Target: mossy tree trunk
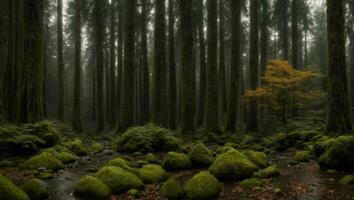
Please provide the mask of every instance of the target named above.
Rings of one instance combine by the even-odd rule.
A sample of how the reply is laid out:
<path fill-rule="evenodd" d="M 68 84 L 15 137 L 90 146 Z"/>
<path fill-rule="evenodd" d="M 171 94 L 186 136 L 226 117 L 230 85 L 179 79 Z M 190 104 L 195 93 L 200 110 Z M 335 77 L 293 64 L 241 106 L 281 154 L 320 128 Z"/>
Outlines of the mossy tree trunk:
<path fill-rule="evenodd" d="M 259 69 L 259 0 L 251 0 L 250 7 L 251 16 L 250 21 L 251 25 L 250 30 L 250 83 L 250 89 L 253 90 L 257 89 L 258 85 Z M 251 132 L 257 132 L 258 130 L 258 104 L 256 99 L 251 99 L 249 103 L 249 116 L 248 121 L 247 130 Z"/>
<path fill-rule="evenodd" d="M 63 121 L 64 117 L 64 68 L 63 47 L 63 27 L 62 6 L 62 0 L 58 0 L 57 3 L 57 75 L 58 81 L 57 79 L 58 89 L 57 93 L 58 95 L 58 119 Z"/>
<path fill-rule="evenodd" d="M 154 96 L 154 105 L 153 120 L 154 122 L 163 126 L 168 127 L 168 110 L 167 106 L 168 102 L 167 97 L 168 93 L 167 92 L 167 80 L 166 75 L 167 77 L 166 62 L 166 36 L 165 29 L 166 31 L 165 14 L 165 0 L 156 0 L 155 5 L 155 11 L 154 44 L 154 60 L 155 64 L 154 77 L 154 89 L 155 87 Z"/>
<path fill-rule="evenodd" d="M 328 74 L 328 95 L 327 128 L 327 132 L 341 133 L 345 133 L 352 130 L 352 126 L 351 122 L 350 113 L 348 90 L 346 71 L 345 37 L 344 3 L 343 0 L 327 0 L 327 13 L 328 35 L 328 59 L 329 63 Z"/>
<path fill-rule="evenodd" d="M 169 35 L 168 39 L 169 59 L 169 91 L 168 89 L 169 95 L 169 128 L 171 129 L 175 129 L 177 128 L 176 119 L 176 110 L 177 112 L 176 103 L 177 94 L 176 77 L 176 73 L 175 52 L 175 46 L 174 41 L 175 43 L 174 30 L 175 19 L 174 12 L 174 2 L 173 0 L 169 0 L 168 3 L 168 13 L 169 17 L 168 26 L 168 31 Z"/>
<path fill-rule="evenodd" d="M 83 130 L 82 129 L 81 124 L 81 0 L 76 0 L 75 3 L 75 56 L 75 62 L 74 79 L 74 83 L 73 104 L 73 110 L 72 123 L 74 130 L 79 131 Z"/>
<path fill-rule="evenodd" d="M 208 53 L 207 66 L 207 88 L 205 106 L 205 129 L 209 132 L 220 133 L 221 131 L 219 123 L 218 114 L 218 89 L 217 66 L 217 48 L 218 44 L 217 33 L 217 0 L 208 0 L 207 3 L 207 42 L 208 46 L 207 49 Z"/>
<path fill-rule="evenodd" d="M 101 0 L 95 0 L 95 6 L 94 10 L 95 14 L 95 37 L 96 59 L 96 70 L 97 92 L 97 109 L 96 130 L 97 132 L 101 132 L 104 128 L 104 102 L 103 104 L 104 97 L 103 90 L 104 63 L 103 59 L 104 51 L 103 44 L 104 36 L 103 19 L 102 14 L 103 16 L 103 1 Z"/>
<path fill-rule="evenodd" d="M 193 83 L 195 77 L 193 76 L 194 72 L 194 67 L 193 60 L 191 57 L 193 54 L 193 44 L 192 21 L 192 0 L 180 0 L 181 28 L 181 38 L 182 42 L 181 47 L 181 56 L 182 76 L 183 80 L 182 85 L 183 92 L 182 96 L 183 100 L 182 105 L 182 133 L 193 133 L 195 130 L 194 118 L 195 102 L 195 96 L 194 92 Z"/>
<path fill-rule="evenodd" d="M 206 84 L 206 55 L 205 48 L 204 17 L 204 7 L 203 0 L 198 0 L 197 13 L 198 19 L 198 32 L 199 52 L 199 60 L 200 70 L 199 74 L 200 78 L 199 87 L 199 103 L 198 108 L 197 125 L 201 125 L 204 123 L 205 109 Z"/>
<path fill-rule="evenodd" d="M 135 72 L 134 61 L 135 51 L 134 47 L 135 43 L 134 41 L 135 37 L 135 20 L 136 0 L 125 0 L 124 19 L 124 68 L 122 76 L 122 86 L 121 97 L 120 104 L 121 102 L 120 111 L 120 120 L 119 125 L 118 132 L 123 132 L 129 127 L 134 125 L 134 73 Z"/>
<path fill-rule="evenodd" d="M 240 43 L 241 21 L 241 1 L 231 1 L 231 68 L 230 100 L 230 104 L 226 126 L 226 131 L 235 132 L 237 128 L 238 114 L 239 97 L 240 91 L 239 92 L 240 86 L 240 68 L 241 63 L 240 52 Z"/>

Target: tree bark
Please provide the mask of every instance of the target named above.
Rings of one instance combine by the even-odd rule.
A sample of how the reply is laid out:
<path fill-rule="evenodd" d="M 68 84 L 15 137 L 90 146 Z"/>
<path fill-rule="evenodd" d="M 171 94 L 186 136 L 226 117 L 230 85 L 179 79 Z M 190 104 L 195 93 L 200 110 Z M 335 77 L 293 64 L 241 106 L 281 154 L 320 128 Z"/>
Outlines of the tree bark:
<path fill-rule="evenodd" d="M 58 83 L 57 81 L 58 87 L 58 119 L 60 120 L 64 120 L 64 70 L 63 49 L 63 24 L 62 19 L 63 21 L 62 12 L 62 0 L 58 0 L 57 3 L 57 69 Z"/>
<path fill-rule="evenodd" d="M 168 3 L 169 20 L 168 27 L 169 36 L 168 40 L 169 52 L 169 101 L 169 128 L 171 129 L 175 129 L 177 128 L 176 119 L 176 110 L 177 112 L 176 105 L 177 92 L 176 85 L 176 73 L 175 52 L 175 48 L 174 41 L 175 43 L 174 30 L 175 19 L 174 15 L 173 0 L 169 0 Z"/>
<path fill-rule="evenodd" d="M 227 110 L 227 103 L 226 86 L 225 69 L 226 71 L 225 60 L 225 33 L 224 28 L 225 30 L 224 23 L 225 25 L 224 6 L 225 2 L 223 0 L 219 0 L 219 90 L 220 88 L 219 94 L 220 102 L 219 102 L 222 120 L 224 116 L 224 114 Z"/>
<path fill-rule="evenodd" d="M 204 7 L 203 0 L 198 0 L 198 32 L 199 52 L 200 72 L 199 95 L 199 104 L 197 120 L 197 125 L 202 125 L 204 122 L 205 105 L 206 87 L 206 57 L 205 47 L 204 26 Z"/>
<path fill-rule="evenodd" d="M 298 27 L 298 0 L 292 0 L 292 39 L 292 64 L 295 69 L 299 69 L 299 65 L 298 63 L 299 59 L 298 52 L 299 54 L 298 44 L 299 40 Z"/>

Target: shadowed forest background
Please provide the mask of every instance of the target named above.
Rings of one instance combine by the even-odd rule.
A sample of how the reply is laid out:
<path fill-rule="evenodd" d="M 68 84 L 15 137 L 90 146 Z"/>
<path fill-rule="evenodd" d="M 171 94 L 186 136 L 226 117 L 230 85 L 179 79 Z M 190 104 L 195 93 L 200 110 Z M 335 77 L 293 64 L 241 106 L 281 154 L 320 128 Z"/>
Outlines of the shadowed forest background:
<path fill-rule="evenodd" d="M 352 199 L 354 191 L 350 186 L 354 184 L 354 140 L 352 123 L 354 100 L 354 0 L 72 0 L 0 0 L 0 200 L 143 199 L 226 199 Z"/>

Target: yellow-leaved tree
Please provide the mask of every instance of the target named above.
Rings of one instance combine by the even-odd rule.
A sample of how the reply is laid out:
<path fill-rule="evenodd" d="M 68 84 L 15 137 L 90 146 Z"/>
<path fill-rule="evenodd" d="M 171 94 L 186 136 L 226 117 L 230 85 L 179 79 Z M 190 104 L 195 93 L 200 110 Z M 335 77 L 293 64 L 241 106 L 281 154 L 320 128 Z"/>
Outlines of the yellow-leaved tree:
<path fill-rule="evenodd" d="M 255 98 L 262 99 L 262 105 L 267 107 L 270 110 L 276 113 L 282 120 L 285 124 L 287 121 L 287 114 L 288 110 L 301 108 L 305 105 L 315 100 L 320 96 L 320 92 L 316 90 L 311 87 L 305 87 L 306 83 L 314 78 L 319 77 L 319 74 L 311 71 L 305 70 L 296 70 L 286 61 L 274 60 L 267 63 L 266 71 L 265 72 L 264 77 L 262 77 L 262 86 L 257 88 L 256 90 L 247 90 L 244 96 L 245 100 L 249 100 Z"/>

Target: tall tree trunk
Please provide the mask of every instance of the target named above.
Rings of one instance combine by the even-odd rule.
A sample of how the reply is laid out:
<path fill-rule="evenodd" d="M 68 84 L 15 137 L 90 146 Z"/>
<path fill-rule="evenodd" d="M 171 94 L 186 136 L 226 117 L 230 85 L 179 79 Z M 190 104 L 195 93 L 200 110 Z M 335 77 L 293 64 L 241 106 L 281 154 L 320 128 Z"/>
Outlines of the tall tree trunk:
<path fill-rule="evenodd" d="M 124 16 L 123 13 L 124 9 L 123 8 L 123 0 L 117 0 L 118 12 L 118 36 L 117 34 L 118 40 L 118 48 L 117 55 L 118 53 L 117 60 L 117 73 L 116 94 L 116 98 L 117 102 L 116 103 L 117 107 L 116 112 L 117 110 L 117 118 L 119 123 L 120 118 L 120 114 L 121 94 L 122 82 L 123 62 L 123 16 Z"/>
<path fill-rule="evenodd" d="M 63 26 L 62 19 L 63 21 L 62 12 L 62 0 L 58 0 L 57 3 L 57 55 L 57 64 L 58 82 L 57 80 L 58 88 L 58 119 L 63 121 L 64 117 L 64 70 L 63 49 Z"/>
<path fill-rule="evenodd" d="M 169 128 L 172 129 L 176 129 L 177 125 L 176 124 L 176 110 L 177 112 L 176 105 L 177 92 L 176 83 L 176 73 L 175 52 L 175 48 L 174 41 L 175 43 L 174 30 L 175 19 L 174 15 L 173 0 L 169 0 L 168 4 L 169 20 L 168 26 L 169 38 L 168 44 L 169 50 L 169 103 Z"/>
<path fill-rule="evenodd" d="M 230 100 L 230 106 L 226 126 L 226 131 L 235 132 L 237 128 L 238 115 L 238 111 L 240 82 L 240 70 L 241 66 L 240 51 L 240 40 L 241 34 L 240 36 L 241 28 L 241 1 L 231 1 L 231 59 L 231 71 Z"/>
<path fill-rule="evenodd" d="M 261 76 L 263 76 L 266 69 L 266 67 L 268 59 L 268 54 L 269 36 L 268 24 L 269 18 L 269 0 L 263 0 L 261 1 L 262 11 L 262 17 L 261 36 Z"/>
<path fill-rule="evenodd" d="M 219 94 L 220 102 L 219 102 L 222 120 L 224 116 L 224 114 L 227 110 L 227 103 L 226 86 L 225 69 L 226 71 L 225 60 L 225 33 L 224 29 L 225 29 L 224 25 L 225 21 L 224 10 L 224 6 L 225 2 L 223 0 L 219 0 L 219 90 L 220 88 Z"/>
<path fill-rule="evenodd" d="M 328 109 L 327 130 L 328 132 L 345 133 L 352 130 L 348 93 L 348 89 L 346 71 L 345 37 L 344 27 L 345 29 L 344 10 L 344 4 L 343 0 L 327 0 L 328 47 L 328 59 L 329 63 L 328 74 Z"/>
<path fill-rule="evenodd" d="M 282 17 L 281 22 L 281 33 L 282 43 L 283 59 L 285 60 L 289 60 L 289 47 L 288 30 L 288 13 L 289 1 L 291 0 L 281 0 L 279 1 L 283 1 Z"/>
<path fill-rule="evenodd" d="M 206 86 L 206 57 L 205 47 L 204 26 L 204 10 L 203 12 L 204 7 L 203 0 L 198 0 L 198 30 L 199 48 L 199 52 L 200 72 L 199 95 L 199 106 L 198 110 L 197 123 L 198 125 L 202 125 L 204 123 L 205 107 Z"/>
<path fill-rule="evenodd" d="M 195 102 L 195 90 L 193 86 L 193 81 L 195 77 L 193 76 L 194 72 L 194 67 L 193 60 L 190 55 L 193 55 L 193 44 L 192 21 L 192 0 L 180 0 L 181 28 L 181 37 L 182 41 L 181 52 L 181 57 L 182 61 L 181 61 L 183 81 L 182 83 L 183 91 L 183 100 L 182 107 L 183 105 L 182 124 L 182 133 L 193 133 L 195 130 L 194 120 Z"/>
<path fill-rule="evenodd" d="M 292 0 L 292 22 L 292 64 L 295 69 L 299 69 L 299 63 L 298 65 L 299 59 L 299 55 L 298 57 L 299 52 L 298 45 L 299 40 L 298 27 L 298 0 Z"/>
<path fill-rule="evenodd" d="M 134 125 L 134 73 L 135 69 L 134 64 L 135 49 L 134 51 L 135 27 L 135 20 L 136 0 L 125 0 L 125 4 L 124 27 L 124 68 L 122 78 L 122 91 L 121 96 L 120 117 L 120 121 L 118 131 L 120 132 L 124 131 L 131 126 Z"/>
<path fill-rule="evenodd" d="M 111 105 L 110 114 L 110 126 L 112 129 L 115 125 L 117 121 L 116 116 L 116 98 L 115 91 L 116 93 L 115 85 L 116 81 L 115 80 L 115 74 L 116 68 L 115 61 L 116 63 L 115 56 L 116 56 L 115 51 L 115 13 L 114 4 L 115 3 L 111 2 L 110 7 L 110 101 Z"/>
<path fill-rule="evenodd" d="M 218 118 L 218 107 L 217 109 L 218 101 L 218 94 L 217 89 L 218 91 L 217 66 L 217 47 L 218 43 L 217 34 L 217 0 L 209 0 L 207 3 L 207 40 L 208 48 L 207 71 L 207 89 L 205 107 L 205 127 L 208 132 L 220 133 L 221 131 Z"/>
<path fill-rule="evenodd" d="M 258 85 L 259 67 L 259 0 L 251 0 L 250 9 L 251 15 L 250 42 L 250 89 L 253 90 L 257 89 Z M 257 132 L 258 130 L 258 109 L 257 100 L 255 99 L 251 99 L 249 105 L 249 117 L 248 121 L 247 130 L 251 132 Z"/>
<path fill-rule="evenodd" d="M 75 62 L 74 83 L 73 104 L 73 112 L 72 121 L 73 129 L 77 131 L 81 131 L 82 130 L 81 123 L 81 0 L 76 0 L 75 3 L 75 12 L 76 10 L 75 17 Z"/>
<path fill-rule="evenodd" d="M 102 13 L 103 11 L 103 1 L 101 0 L 95 0 L 95 26 L 96 58 L 96 67 L 97 95 L 97 109 L 96 130 L 97 132 L 101 132 L 104 128 L 104 102 L 103 104 L 104 96 L 103 92 L 104 64 L 104 56 L 103 58 L 104 52 L 103 44 L 104 36 L 104 30 Z"/>
<path fill-rule="evenodd" d="M 155 11 L 155 21 L 154 44 L 154 59 L 155 63 L 154 78 L 154 86 L 155 90 L 154 99 L 154 104 L 153 121 L 158 124 L 168 127 L 168 111 L 167 106 L 168 102 L 167 97 L 167 81 L 166 77 L 167 73 L 166 68 L 166 53 L 165 55 L 166 50 L 165 17 L 165 0 L 156 0 Z"/>

